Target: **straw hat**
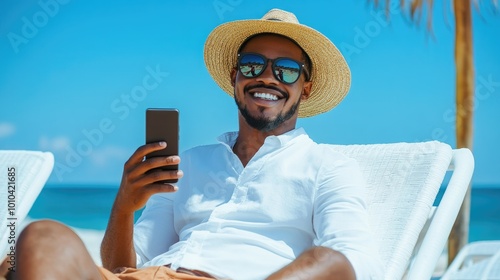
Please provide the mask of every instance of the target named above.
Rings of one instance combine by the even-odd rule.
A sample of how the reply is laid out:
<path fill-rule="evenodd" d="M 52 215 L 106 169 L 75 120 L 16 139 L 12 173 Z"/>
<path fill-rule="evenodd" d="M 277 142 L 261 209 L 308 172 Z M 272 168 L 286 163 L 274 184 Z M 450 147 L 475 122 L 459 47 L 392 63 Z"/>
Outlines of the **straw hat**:
<path fill-rule="evenodd" d="M 310 117 L 328 111 L 337 105 L 346 95 L 350 87 L 350 70 L 343 56 L 335 46 L 326 36 L 307 26 L 300 24 L 293 13 L 273 8 L 260 19 L 254 20 L 242 20 L 226 23 L 218 26 L 210 33 L 205 44 L 204 55 L 206 67 L 217 84 L 232 97 L 234 90 L 230 80 L 231 69 L 237 64 L 237 52 L 243 42 L 250 36 L 261 33 L 276 33 L 291 38 L 307 53 L 311 60 L 312 64 L 311 80 L 313 84 L 310 96 L 307 100 L 302 101 L 299 107 L 299 117 Z"/>

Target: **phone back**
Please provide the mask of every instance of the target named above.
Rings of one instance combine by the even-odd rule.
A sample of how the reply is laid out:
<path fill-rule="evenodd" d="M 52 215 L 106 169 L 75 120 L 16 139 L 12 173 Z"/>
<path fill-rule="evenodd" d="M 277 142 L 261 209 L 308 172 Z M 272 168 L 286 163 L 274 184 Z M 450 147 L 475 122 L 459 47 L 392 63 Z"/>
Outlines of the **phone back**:
<path fill-rule="evenodd" d="M 150 143 L 164 141 L 167 143 L 167 147 L 162 150 L 156 151 L 148 155 L 148 157 L 178 155 L 179 151 L 179 111 L 176 109 L 153 109 L 151 108 L 146 110 L 146 143 Z"/>

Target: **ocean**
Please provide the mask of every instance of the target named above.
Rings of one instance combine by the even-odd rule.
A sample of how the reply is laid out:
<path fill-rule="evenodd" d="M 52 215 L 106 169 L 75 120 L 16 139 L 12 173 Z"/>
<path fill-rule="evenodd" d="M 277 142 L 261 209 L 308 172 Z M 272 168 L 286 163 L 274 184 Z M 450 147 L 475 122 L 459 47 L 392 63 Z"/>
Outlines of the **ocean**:
<path fill-rule="evenodd" d="M 73 227 L 97 230 L 105 230 L 107 225 L 112 205 L 117 192 L 117 186 L 103 185 L 72 185 L 68 186 L 52 185 L 48 184 L 41 192 L 34 204 L 28 215 L 30 219 L 51 219 L 59 221 Z M 500 186 L 475 186 L 472 188 L 469 238 L 469 242 L 480 240 L 500 240 Z M 140 211 L 136 213 L 136 218 L 140 215 Z M 441 197 L 441 191 L 437 198 Z"/>

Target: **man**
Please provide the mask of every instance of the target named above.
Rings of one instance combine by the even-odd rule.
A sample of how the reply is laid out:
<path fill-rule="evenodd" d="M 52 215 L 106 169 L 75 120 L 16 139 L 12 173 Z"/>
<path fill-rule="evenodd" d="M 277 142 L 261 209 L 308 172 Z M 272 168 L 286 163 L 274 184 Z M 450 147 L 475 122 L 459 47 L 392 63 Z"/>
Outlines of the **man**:
<path fill-rule="evenodd" d="M 270 11 L 260 20 L 236 21 L 219 26 L 209 35 L 205 47 L 205 61 L 208 71 L 223 90 L 234 97 L 238 108 L 239 131 L 222 135 L 218 144 L 193 148 L 180 156 L 160 157 L 143 160 L 148 153 L 165 148 L 168 143 L 152 143 L 140 147 L 125 164 L 122 180 L 113 208 L 101 249 L 104 268 L 96 268 L 83 245 L 69 229 L 54 222 L 40 222 L 29 225 L 18 241 L 19 279 L 166 279 L 382 279 L 382 274 L 368 224 L 364 200 L 364 182 L 355 161 L 313 142 L 302 129 L 296 129 L 297 118 L 311 116 L 330 110 L 342 100 L 349 90 L 350 74 L 345 61 L 335 46 L 322 34 L 299 23 L 293 14 L 275 9 Z M 163 166 L 180 164 L 180 171 L 148 171 Z M 145 206 L 145 211 L 134 226 L 134 212 Z M 180 178 L 177 186 L 156 182 Z"/>

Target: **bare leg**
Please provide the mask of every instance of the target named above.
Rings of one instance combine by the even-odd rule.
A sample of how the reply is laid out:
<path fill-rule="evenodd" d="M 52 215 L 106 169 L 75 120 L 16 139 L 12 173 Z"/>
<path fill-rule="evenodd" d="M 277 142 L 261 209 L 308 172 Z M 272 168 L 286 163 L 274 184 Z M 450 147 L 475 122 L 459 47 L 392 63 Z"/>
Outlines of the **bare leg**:
<path fill-rule="evenodd" d="M 10 266 L 8 262 L 9 260 L 9 258 L 4 258 L 0 264 L 0 280 L 5 280 L 7 275 L 9 271 Z"/>
<path fill-rule="evenodd" d="M 98 269 L 80 238 L 71 229 L 60 223 L 53 221 L 45 220 L 31 223 L 23 230 L 18 239 L 16 250 L 17 263 L 16 272 L 12 273 L 15 279 L 21 280 L 28 279 L 101 279 Z"/>

